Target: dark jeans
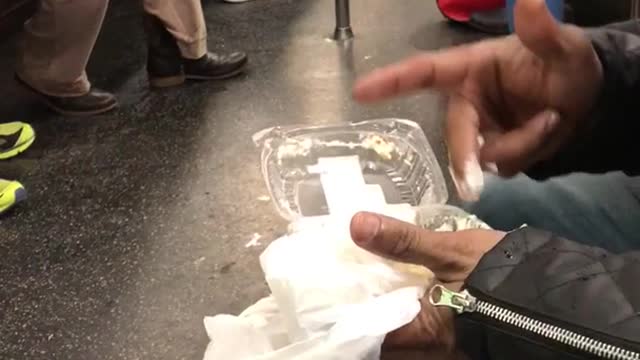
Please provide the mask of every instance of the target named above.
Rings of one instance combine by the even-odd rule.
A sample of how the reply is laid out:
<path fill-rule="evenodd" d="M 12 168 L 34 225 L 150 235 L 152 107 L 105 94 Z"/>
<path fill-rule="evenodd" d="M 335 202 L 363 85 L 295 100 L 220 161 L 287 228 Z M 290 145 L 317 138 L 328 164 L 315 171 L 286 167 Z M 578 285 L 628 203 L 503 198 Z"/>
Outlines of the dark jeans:
<path fill-rule="evenodd" d="M 599 247 L 615 252 L 620 252 L 640 249 L 640 177 L 629 177 L 622 173 L 610 173 L 601 175 L 573 174 L 539 182 L 522 175 L 512 179 L 501 179 L 493 176 L 487 179 L 485 189 L 479 201 L 466 207 L 468 211 L 476 215 L 495 229 L 510 231 L 524 224 L 553 232 L 569 239 L 585 244 Z"/>

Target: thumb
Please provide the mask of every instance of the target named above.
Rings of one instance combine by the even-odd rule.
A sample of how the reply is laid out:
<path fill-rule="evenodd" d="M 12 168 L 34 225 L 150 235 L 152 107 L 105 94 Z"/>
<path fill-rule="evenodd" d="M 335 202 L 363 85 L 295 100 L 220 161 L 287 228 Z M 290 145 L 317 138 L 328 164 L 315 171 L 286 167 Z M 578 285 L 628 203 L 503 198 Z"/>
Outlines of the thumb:
<path fill-rule="evenodd" d="M 411 263 L 430 267 L 428 263 L 429 254 L 433 252 L 433 249 L 429 249 L 428 243 L 433 246 L 433 242 L 426 238 L 422 232 L 428 232 L 414 225 L 381 215 L 370 213 L 362 212 L 355 215 L 352 219 L 350 228 L 352 238 L 357 245 L 373 253 L 383 257 L 407 263 Z M 435 233 L 434 238 L 439 237 Z"/>
<path fill-rule="evenodd" d="M 556 21 L 547 6 L 545 0 L 517 0 L 514 12 L 515 32 L 524 45 L 535 54 L 544 59 L 552 58 L 566 54 L 569 42 L 567 38 L 571 37 L 571 32 Z"/>
<path fill-rule="evenodd" d="M 555 111 L 551 110 L 547 110 L 535 116 L 520 127 L 503 134 L 493 137 L 481 148 L 480 158 L 483 163 L 496 163 L 502 175 L 511 176 L 527 168 L 533 163 L 537 161 L 543 147 L 552 142 L 553 136 L 553 131 L 557 128 L 559 121 L 559 114 Z"/>
<path fill-rule="evenodd" d="M 463 281 L 475 266 L 485 252 L 493 248 L 504 236 L 502 232 L 490 230 L 468 230 L 453 232 L 436 232 L 423 229 L 418 226 L 380 215 L 362 212 L 357 214 L 352 218 L 350 230 L 353 241 L 360 247 L 373 253 L 390 259 L 402 262 L 422 265 L 430 269 L 439 280 L 446 282 Z"/>
<path fill-rule="evenodd" d="M 355 215 L 351 223 L 351 236 L 355 243 L 362 248 L 368 251 L 391 260 L 425 266 L 432 271 L 437 278 L 443 281 L 458 281 L 465 278 L 468 273 L 479 259 L 480 255 L 474 248 L 474 241 L 467 236 L 471 233 L 459 232 L 435 232 L 426 230 L 414 225 L 381 215 L 363 212 Z"/>

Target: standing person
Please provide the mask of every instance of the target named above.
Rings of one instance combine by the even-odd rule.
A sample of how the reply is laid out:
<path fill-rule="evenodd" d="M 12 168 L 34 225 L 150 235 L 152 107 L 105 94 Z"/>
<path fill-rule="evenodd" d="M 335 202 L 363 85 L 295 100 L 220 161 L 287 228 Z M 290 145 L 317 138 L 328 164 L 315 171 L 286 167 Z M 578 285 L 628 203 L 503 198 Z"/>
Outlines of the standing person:
<path fill-rule="evenodd" d="M 87 77 L 85 69 L 105 16 L 108 0 L 40 0 L 39 11 L 25 24 L 25 33 L 20 52 L 16 74 L 19 81 L 37 94 L 53 110 L 64 115 L 89 115 L 102 113 L 117 107 L 117 101 L 114 95 L 92 87 Z M 147 69 L 151 86 L 159 87 L 176 86 L 188 79 L 205 80 L 224 79 L 240 74 L 247 64 L 247 54 L 240 52 L 221 54 L 208 52 L 206 26 L 200 0 L 144 0 L 145 26 L 148 36 L 148 60 Z"/>

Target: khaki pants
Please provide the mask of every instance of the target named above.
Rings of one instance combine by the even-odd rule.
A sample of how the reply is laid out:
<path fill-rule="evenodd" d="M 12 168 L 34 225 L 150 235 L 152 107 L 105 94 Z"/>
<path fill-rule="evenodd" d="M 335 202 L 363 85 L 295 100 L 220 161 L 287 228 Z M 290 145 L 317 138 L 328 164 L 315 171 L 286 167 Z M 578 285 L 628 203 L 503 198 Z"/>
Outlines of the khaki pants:
<path fill-rule="evenodd" d="M 85 69 L 102 24 L 109 0 L 40 0 L 39 10 L 25 25 L 25 33 L 18 60 L 17 71 L 18 76 L 29 85 L 45 94 L 53 96 L 79 96 L 87 93 L 90 88 Z M 159 18 L 165 25 L 167 29 L 176 39 L 182 54 L 185 58 L 196 59 L 207 53 L 206 38 L 206 28 L 200 0 L 143 0 L 145 11 Z"/>

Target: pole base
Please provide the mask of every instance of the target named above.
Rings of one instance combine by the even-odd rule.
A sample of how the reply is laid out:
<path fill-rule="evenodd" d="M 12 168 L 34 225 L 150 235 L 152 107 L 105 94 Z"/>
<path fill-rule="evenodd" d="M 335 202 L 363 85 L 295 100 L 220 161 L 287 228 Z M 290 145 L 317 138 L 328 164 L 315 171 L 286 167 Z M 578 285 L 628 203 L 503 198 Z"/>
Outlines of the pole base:
<path fill-rule="evenodd" d="M 336 28 L 334 32 L 333 39 L 337 41 L 342 41 L 350 39 L 354 37 L 354 34 L 350 26 L 345 28 Z"/>

